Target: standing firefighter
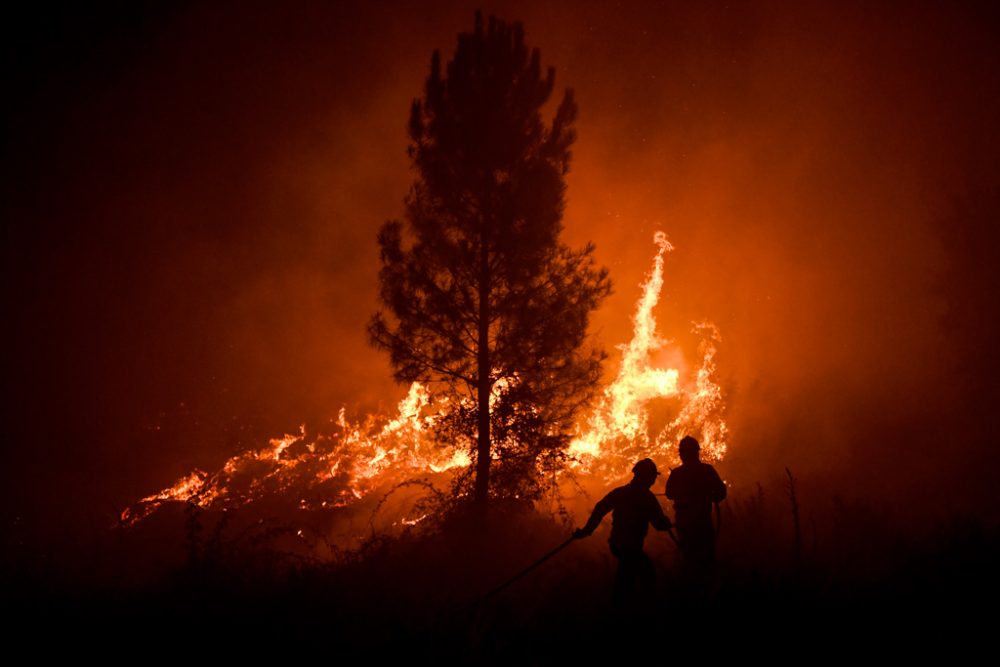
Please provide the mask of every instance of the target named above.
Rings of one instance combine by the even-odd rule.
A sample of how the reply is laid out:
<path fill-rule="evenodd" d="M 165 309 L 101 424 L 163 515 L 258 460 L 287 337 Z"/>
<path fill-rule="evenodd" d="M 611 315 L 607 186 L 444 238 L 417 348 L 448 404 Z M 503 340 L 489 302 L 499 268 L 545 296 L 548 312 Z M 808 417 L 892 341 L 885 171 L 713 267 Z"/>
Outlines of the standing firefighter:
<path fill-rule="evenodd" d="M 696 439 L 689 435 L 680 440 L 679 449 L 682 465 L 671 471 L 666 483 L 666 497 L 673 501 L 676 526 L 685 569 L 689 574 L 700 578 L 708 575 L 715 560 L 715 549 L 716 531 L 712 521 L 712 508 L 726 498 L 726 488 L 713 466 L 699 460 L 700 445 Z"/>
<path fill-rule="evenodd" d="M 659 531 L 669 531 L 672 523 L 665 515 L 658 501 L 650 489 L 659 474 L 655 464 L 651 459 L 646 458 L 637 462 L 632 469 L 633 478 L 628 484 L 614 489 L 598 502 L 585 526 L 575 531 L 573 536 L 578 539 L 590 536 L 608 513 L 612 512 L 612 527 L 609 542 L 611 553 L 619 560 L 614 587 L 614 602 L 620 605 L 639 599 L 644 601 L 650 599 L 655 583 L 655 574 L 652 562 L 643 550 L 643 543 L 650 523 Z"/>

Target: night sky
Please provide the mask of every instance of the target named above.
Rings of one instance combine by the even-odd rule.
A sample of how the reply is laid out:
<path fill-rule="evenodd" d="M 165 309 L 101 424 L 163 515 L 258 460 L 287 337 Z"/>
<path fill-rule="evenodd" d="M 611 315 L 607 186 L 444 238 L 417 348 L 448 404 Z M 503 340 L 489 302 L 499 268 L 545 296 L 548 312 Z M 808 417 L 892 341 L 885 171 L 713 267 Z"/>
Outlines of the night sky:
<path fill-rule="evenodd" d="M 229 455 L 306 424 L 321 429 L 344 406 L 353 414 L 390 409 L 406 389 L 392 383 L 387 357 L 367 345 L 365 325 L 376 307 L 376 230 L 387 219 L 399 217 L 412 176 L 406 155 L 408 106 L 421 91 L 434 48 L 449 58 L 458 32 L 471 29 L 475 5 L 467 3 L 111 3 L 95 8 L 43 8 L 5 20 L 4 190 L 4 520 L 41 526 L 104 525 L 116 511 L 195 468 L 214 469 Z M 615 291 L 592 321 L 594 336 L 611 354 L 606 374 L 615 372 L 615 345 L 627 341 L 638 286 L 654 255 L 653 232 L 664 230 L 677 248 L 668 261 L 659 325 L 695 361 L 691 320 L 711 319 L 721 328 L 720 377 L 728 394 L 732 452 L 720 468 L 737 488 L 791 469 L 816 487 L 924 513 L 946 507 L 993 513 L 998 444 L 990 410 L 995 393 L 996 253 L 1000 159 L 1000 52 L 996 19 L 983 7 L 953 3 L 734 3 L 486 2 L 484 13 L 524 22 L 528 41 L 556 71 L 557 92 L 572 87 L 580 107 L 563 238 L 573 247 L 594 241 L 597 260 L 610 268 Z"/>

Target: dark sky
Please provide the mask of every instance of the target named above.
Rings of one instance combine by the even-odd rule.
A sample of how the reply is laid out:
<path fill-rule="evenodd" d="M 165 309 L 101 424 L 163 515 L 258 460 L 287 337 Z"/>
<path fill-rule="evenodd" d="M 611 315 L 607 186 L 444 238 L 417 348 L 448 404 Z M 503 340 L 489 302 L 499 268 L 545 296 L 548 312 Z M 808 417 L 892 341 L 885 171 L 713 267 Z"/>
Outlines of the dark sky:
<path fill-rule="evenodd" d="M 376 229 L 400 213 L 409 182 L 405 128 L 410 101 L 419 94 L 435 47 L 449 57 L 459 31 L 471 29 L 474 5 L 466 3 L 297 3 L 104 4 L 100 8 L 46 9 L 5 21 L 4 234 L 5 356 L 4 487 L 9 515 L 61 512 L 100 517 L 198 467 L 215 468 L 227 455 L 303 424 L 322 425 L 344 405 L 353 412 L 390 408 L 403 390 L 391 382 L 386 358 L 366 345 L 365 324 L 376 306 Z M 948 328 L 948 272 L 964 262 L 941 238 L 959 203 L 998 187 L 1000 72 L 996 21 L 986 9 L 952 3 L 691 3 L 480 3 L 485 12 L 524 22 L 528 40 L 557 71 L 557 86 L 575 88 L 580 111 L 563 238 L 575 246 L 592 239 L 617 288 L 594 320 L 594 335 L 608 348 L 627 340 L 638 287 L 654 253 L 652 232 L 665 230 L 674 243 L 659 317 L 665 331 L 693 356 L 689 321 L 708 317 L 722 328 L 720 366 L 729 396 L 733 447 L 726 474 L 739 483 L 778 474 L 785 465 L 856 493 L 918 501 L 928 489 L 986 487 L 995 476 L 992 431 L 968 427 L 956 358 L 969 356 Z M 997 314 L 984 311 L 982 328 L 992 332 Z"/>

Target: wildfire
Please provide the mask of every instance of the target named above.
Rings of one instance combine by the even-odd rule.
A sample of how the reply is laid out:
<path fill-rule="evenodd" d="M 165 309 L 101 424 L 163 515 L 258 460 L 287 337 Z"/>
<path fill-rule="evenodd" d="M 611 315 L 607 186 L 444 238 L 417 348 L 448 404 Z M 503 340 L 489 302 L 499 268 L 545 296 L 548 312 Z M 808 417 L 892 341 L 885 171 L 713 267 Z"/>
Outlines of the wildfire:
<path fill-rule="evenodd" d="M 445 446 L 431 437 L 432 426 L 448 407 L 445 398 L 436 402 L 426 387 L 414 382 L 391 420 L 372 414 L 358 422 L 350 422 L 343 407 L 336 421 L 339 431 L 330 435 L 308 434 L 303 425 L 297 433 L 270 440 L 267 446 L 230 457 L 218 472 L 210 474 L 197 469 L 168 488 L 144 498 L 120 515 L 125 526 L 140 521 L 165 502 L 184 501 L 206 508 L 233 508 L 267 497 L 287 498 L 301 508 L 344 507 L 360 500 L 379 487 L 383 488 L 423 475 L 445 475 L 471 465 L 470 453 L 466 447 Z M 722 391 L 716 381 L 715 346 L 722 338 L 712 322 L 696 323 L 693 330 L 701 336 L 701 363 L 693 380 L 684 387 L 678 369 L 654 367 L 650 354 L 670 344 L 657 334 L 654 312 L 662 290 L 665 255 L 674 249 L 661 231 L 653 239 L 658 248 L 633 316 L 633 337 L 629 343 L 619 346 L 623 357 L 616 377 L 603 393 L 593 411 L 580 424 L 568 450 L 575 472 L 596 475 L 608 480 L 620 478 L 639 457 L 673 461 L 678 438 L 688 433 L 700 438 L 704 457 L 716 461 L 725 454 L 727 432 Z M 649 407 L 659 398 L 679 401 L 676 416 L 655 434 L 650 433 Z M 425 515 L 399 520 L 404 525 L 416 525 Z"/>
<path fill-rule="evenodd" d="M 589 419 L 580 426 L 578 435 L 570 444 L 569 453 L 577 458 L 576 467 L 584 471 L 601 473 L 608 478 L 620 477 L 637 459 L 646 457 L 673 460 L 677 458 L 673 449 L 681 436 L 691 433 L 701 441 L 704 456 L 711 461 L 721 459 L 725 452 L 727 429 L 723 416 L 724 406 L 721 388 L 715 381 L 715 343 L 721 340 L 717 327 L 709 322 L 695 323 L 694 331 L 702 336 L 700 347 L 702 361 L 693 387 L 688 391 L 679 386 L 679 370 L 671 368 L 663 369 L 652 366 L 651 354 L 669 343 L 657 334 L 654 312 L 663 286 L 664 256 L 674 249 L 663 232 L 656 232 L 653 242 L 660 248 L 654 258 L 652 270 L 641 287 L 642 293 L 633 316 L 633 339 L 621 347 L 622 360 L 617 377 L 606 389 Z M 654 436 L 650 436 L 648 406 L 653 399 L 681 398 L 681 407 L 677 416 Z"/>
<path fill-rule="evenodd" d="M 350 422 L 342 408 L 338 418 L 339 434 L 310 436 L 302 425 L 299 434 L 272 439 L 266 447 L 241 453 L 228 459 L 218 472 L 210 475 L 201 471 L 195 471 L 165 490 L 142 499 L 133 507 L 125 510 L 120 518 L 124 524 L 132 524 L 142 519 L 166 501 L 187 501 L 204 508 L 236 507 L 269 495 L 299 496 L 299 507 L 342 507 L 366 496 L 372 489 L 387 483 L 395 483 L 423 473 L 443 473 L 457 467 L 468 466 L 471 461 L 468 452 L 432 442 L 427 433 L 437 416 L 428 390 L 419 383 L 413 383 L 407 395 L 398 405 L 396 417 L 387 421 L 370 414 L 363 422 Z"/>

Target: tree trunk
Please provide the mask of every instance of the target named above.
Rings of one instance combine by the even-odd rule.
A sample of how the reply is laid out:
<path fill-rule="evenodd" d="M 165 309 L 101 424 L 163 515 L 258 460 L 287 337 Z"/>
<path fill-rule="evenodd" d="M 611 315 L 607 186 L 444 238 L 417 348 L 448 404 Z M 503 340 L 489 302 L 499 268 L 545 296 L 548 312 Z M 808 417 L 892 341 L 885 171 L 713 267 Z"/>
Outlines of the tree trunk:
<path fill-rule="evenodd" d="M 484 225 L 481 242 L 479 293 L 479 301 L 477 402 L 478 406 L 477 460 L 474 490 L 474 504 L 481 508 L 485 508 L 488 502 L 489 480 L 491 458 L 490 427 L 490 410 L 489 401 L 491 393 L 489 335 L 489 309 L 490 283 L 487 236 Z"/>

